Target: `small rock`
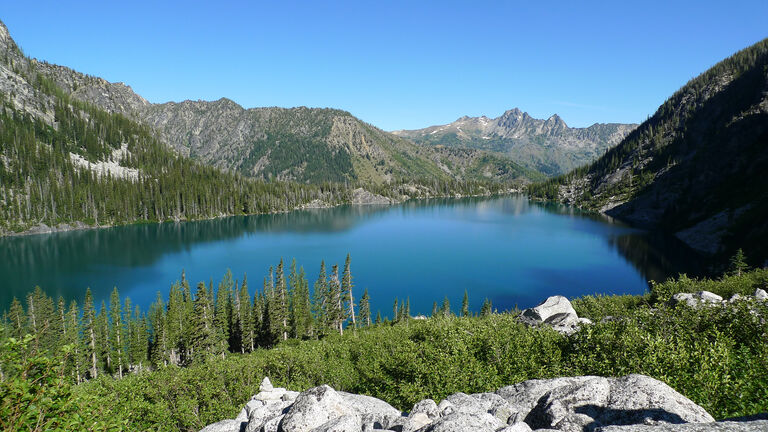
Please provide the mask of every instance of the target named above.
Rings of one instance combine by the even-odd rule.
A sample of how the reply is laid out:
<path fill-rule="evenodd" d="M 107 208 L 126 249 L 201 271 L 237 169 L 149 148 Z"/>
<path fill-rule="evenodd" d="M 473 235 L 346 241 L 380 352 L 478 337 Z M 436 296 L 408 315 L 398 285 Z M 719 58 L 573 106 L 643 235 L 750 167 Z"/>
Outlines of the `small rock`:
<path fill-rule="evenodd" d="M 281 399 L 284 401 L 294 401 L 298 396 L 300 393 L 299 392 L 291 391 L 287 391 L 282 395 Z"/>
<path fill-rule="evenodd" d="M 767 300 L 768 298 L 768 292 L 762 289 L 758 288 L 757 288 L 754 293 L 754 297 L 759 300 Z"/>
<path fill-rule="evenodd" d="M 268 377 L 264 377 L 264 378 L 261 383 L 259 389 L 260 392 L 271 392 L 274 388 L 271 382 Z"/>
<path fill-rule="evenodd" d="M 555 319 L 557 315 L 569 315 L 577 319 L 577 314 L 568 299 L 562 296 L 551 296 L 542 303 L 533 308 L 530 308 L 523 311 L 522 316 L 538 322 L 545 322 L 552 319 Z"/>
<path fill-rule="evenodd" d="M 456 411 L 456 407 L 449 401 L 448 400 L 444 400 L 439 403 L 437 407 L 439 415 L 441 416 L 445 416 L 450 414 Z"/>
<path fill-rule="evenodd" d="M 342 416 L 334 418 L 319 426 L 311 430 L 311 432 L 358 432 L 362 430 L 362 423 L 359 415 L 342 415 Z"/>
<path fill-rule="evenodd" d="M 434 419 L 438 417 L 439 413 L 438 406 L 434 400 L 430 399 L 426 399 L 416 403 L 410 413 L 411 416 L 417 413 L 423 413 L 427 415 L 430 419 Z"/>
<path fill-rule="evenodd" d="M 720 303 L 724 300 L 723 299 L 722 297 L 716 294 L 712 293 L 708 291 L 700 291 L 696 293 L 697 297 L 702 301 L 710 303 Z"/>
<path fill-rule="evenodd" d="M 657 424 L 659 425 L 620 425 L 606 426 L 596 429 L 596 432 L 763 432 L 768 431 L 768 420 L 751 421 L 741 422 L 728 421 L 709 423 Z"/>
<path fill-rule="evenodd" d="M 326 385 L 312 388 L 304 392 L 300 393 L 283 419 L 282 426 L 282 432 L 305 432 L 322 425 L 328 421 L 344 415 L 357 415 L 356 410 L 351 407 L 334 389 Z"/>
<path fill-rule="evenodd" d="M 483 413 L 476 415 L 463 412 L 456 412 L 440 418 L 420 430 L 420 432 L 462 432 L 466 431 L 479 432 L 494 432 L 499 429 L 506 427 L 506 425 L 488 413 Z"/>
<path fill-rule="evenodd" d="M 729 300 L 728 299 L 729 303 L 734 303 L 738 301 L 741 301 L 743 298 L 744 297 L 737 293 L 735 294 L 733 294 Z"/>
<path fill-rule="evenodd" d="M 207 426 L 199 432 L 240 432 L 241 428 L 241 422 L 234 420 L 224 420 Z"/>
<path fill-rule="evenodd" d="M 498 432 L 531 432 L 532 430 L 530 426 L 527 423 L 523 422 L 517 422 L 504 428 L 497 431 Z"/>
<path fill-rule="evenodd" d="M 433 422 L 433 419 L 430 418 L 424 413 L 419 412 L 409 416 L 407 421 L 403 428 L 403 432 L 413 432 Z"/>

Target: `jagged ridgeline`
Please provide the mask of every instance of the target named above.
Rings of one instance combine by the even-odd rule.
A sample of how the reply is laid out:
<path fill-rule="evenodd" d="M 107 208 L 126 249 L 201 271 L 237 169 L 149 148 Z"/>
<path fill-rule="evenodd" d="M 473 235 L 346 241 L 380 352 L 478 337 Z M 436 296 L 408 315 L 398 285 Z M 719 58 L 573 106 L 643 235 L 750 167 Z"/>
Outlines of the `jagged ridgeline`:
<path fill-rule="evenodd" d="M 529 187 L 530 194 L 538 198 L 556 199 L 606 213 L 637 225 L 659 228 L 672 233 L 700 252 L 722 258 L 731 256 L 737 248 L 743 248 L 754 264 L 762 265 L 768 257 L 768 114 L 768 38 L 733 55 L 692 80 L 674 94 L 647 120 L 618 145 L 592 164 L 555 179 Z"/>
<path fill-rule="evenodd" d="M 465 180 L 523 181 L 544 179 L 538 172 L 524 167 L 504 157 L 470 149 L 437 149 L 425 147 L 381 130 L 356 118 L 346 111 L 324 108 L 284 108 L 274 107 L 245 109 L 233 101 L 225 98 L 214 101 L 189 101 L 152 104 L 122 83 L 111 83 L 99 78 L 88 76 L 68 68 L 35 61 L 35 69 L 52 81 L 73 99 L 85 102 L 112 113 L 119 113 L 149 127 L 159 139 L 180 154 L 209 165 L 252 178 L 286 180 L 304 183 L 337 182 L 357 182 L 365 184 L 385 184 L 400 179 Z"/>
<path fill-rule="evenodd" d="M 522 165 L 549 175 L 558 175 L 593 161 L 608 149 L 618 143 L 638 125 L 634 124 L 595 124 L 586 128 L 571 128 L 556 114 L 546 120 L 534 118 L 516 108 L 508 111 L 497 118 L 477 117 L 462 117 L 447 125 L 432 126 L 424 129 L 394 131 L 396 135 L 406 137 L 418 143 L 443 148 L 471 148 L 492 151 L 509 157 Z"/>

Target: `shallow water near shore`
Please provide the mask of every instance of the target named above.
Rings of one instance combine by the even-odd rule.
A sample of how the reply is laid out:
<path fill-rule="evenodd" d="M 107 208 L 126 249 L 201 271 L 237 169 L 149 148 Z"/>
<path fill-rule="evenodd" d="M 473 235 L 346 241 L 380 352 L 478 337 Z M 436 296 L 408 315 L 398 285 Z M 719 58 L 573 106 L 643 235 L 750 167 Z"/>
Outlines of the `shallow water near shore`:
<path fill-rule="evenodd" d="M 160 291 L 164 297 L 183 269 L 191 283 L 213 279 L 216 285 L 229 267 L 238 281 L 247 273 L 251 294 L 281 257 L 288 263 L 294 258 L 305 269 L 311 287 L 317 277 L 321 260 L 325 260 L 329 273 L 332 263 L 342 267 L 347 253 L 351 254 L 356 299 L 368 287 L 374 314 L 391 315 L 394 298 L 409 299 L 412 314 L 429 314 L 435 301 L 440 304 L 447 295 L 455 312 L 459 310 L 464 290 L 468 290 L 471 310 L 478 311 L 486 296 L 499 311 L 532 306 L 550 295 L 560 294 L 570 297 L 588 294 L 639 294 L 647 291 L 647 280 L 663 280 L 684 271 L 693 275 L 700 271 L 696 256 L 678 241 L 627 227 L 601 216 L 550 203 L 535 203 L 520 195 L 497 197 L 419 200 L 392 206 L 347 206 L 269 215 L 231 217 L 205 221 L 138 225 L 27 236 L 0 238 L 0 304 L 5 310 L 14 296 L 21 299 L 38 284 L 50 295 L 82 303 L 86 287 L 92 287 L 96 301 L 107 300 L 114 286 L 145 310 Z"/>

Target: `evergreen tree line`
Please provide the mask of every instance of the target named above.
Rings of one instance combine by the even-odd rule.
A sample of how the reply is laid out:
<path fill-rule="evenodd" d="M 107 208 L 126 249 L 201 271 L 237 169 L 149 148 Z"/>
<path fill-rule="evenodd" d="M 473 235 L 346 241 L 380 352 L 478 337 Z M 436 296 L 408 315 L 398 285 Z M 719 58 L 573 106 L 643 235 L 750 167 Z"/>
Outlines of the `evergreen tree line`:
<path fill-rule="evenodd" d="M 71 355 L 67 357 L 66 372 L 76 383 L 105 374 L 121 377 L 128 372 L 166 365 L 184 366 L 231 352 L 246 353 L 261 348 L 267 348 L 287 339 L 319 339 L 329 334 L 371 325 L 370 298 L 366 289 L 359 301 L 353 294 L 354 283 L 348 254 L 340 274 L 338 265 L 332 265 L 329 275 L 323 261 L 312 291 L 303 267 L 298 268 L 294 259 L 286 269 L 282 259 L 276 267 L 270 268 L 261 288 L 251 296 L 247 276 L 243 276 L 242 282 L 235 280 L 229 270 L 218 284 L 199 282 L 193 290 L 183 271 L 180 280 L 172 284 L 166 300 L 158 291 L 157 300 L 144 312 L 128 298 L 121 299 L 117 287 L 112 291 L 109 302 L 103 301 L 97 310 L 90 287 L 86 292 L 82 307 L 74 300 L 67 304 L 61 296 L 56 302 L 38 287 L 26 297 L 26 309 L 16 297 L 3 316 L 0 336 L 4 339 L 11 337 L 21 340 L 28 334 L 33 335 L 32 346 L 35 352 L 54 354 L 69 346 Z"/>
<path fill-rule="evenodd" d="M 316 199 L 332 205 L 351 202 L 351 189 L 362 186 L 386 195 L 400 198 L 407 189 L 404 182 L 424 186 L 418 195 L 440 195 L 493 193 L 504 190 L 505 186 L 491 181 L 461 181 L 428 177 L 421 179 L 404 179 L 389 185 L 350 184 L 346 181 L 305 183 L 259 180 L 198 163 L 172 151 L 156 139 L 151 129 L 117 113 L 111 113 L 73 98 L 31 65 L 23 74 L 40 96 L 39 112 L 53 114 L 54 123 L 50 124 L 19 109 L 11 101 L 14 95 L 0 92 L 0 231 L 21 231 L 42 223 L 53 226 L 78 221 L 91 225 L 109 225 L 151 221 L 202 219 L 228 215 L 267 213 L 291 210 Z M 137 170 L 137 178 L 122 177 L 114 173 L 100 175 L 73 162 L 72 155 L 80 156 L 91 162 L 114 160 L 122 167 Z"/>

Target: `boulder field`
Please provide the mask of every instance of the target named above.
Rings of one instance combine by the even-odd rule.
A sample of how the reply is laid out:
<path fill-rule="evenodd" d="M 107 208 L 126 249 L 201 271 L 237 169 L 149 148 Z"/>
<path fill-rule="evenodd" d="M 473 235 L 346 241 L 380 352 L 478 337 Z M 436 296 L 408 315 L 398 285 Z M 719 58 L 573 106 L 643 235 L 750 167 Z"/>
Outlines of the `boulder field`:
<path fill-rule="evenodd" d="M 268 378 L 264 378 L 258 393 L 246 404 L 236 419 L 224 420 L 206 427 L 200 432 L 375 432 L 379 431 L 412 432 L 458 432 L 462 431 L 499 432 L 559 431 L 564 432 L 643 432 L 768 431 L 768 415 L 745 419 L 717 422 L 703 409 L 662 382 L 643 375 L 630 375 L 619 378 L 581 376 L 527 381 L 501 388 L 494 392 L 472 394 L 456 393 L 439 402 L 429 399 L 417 402 L 409 412 L 401 412 L 387 403 L 373 397 L 337 391 L 325 384 L 300 393 L 273 387 Z"/>

